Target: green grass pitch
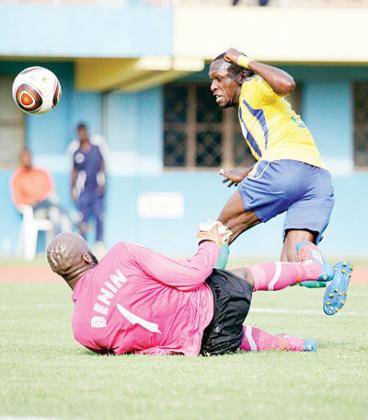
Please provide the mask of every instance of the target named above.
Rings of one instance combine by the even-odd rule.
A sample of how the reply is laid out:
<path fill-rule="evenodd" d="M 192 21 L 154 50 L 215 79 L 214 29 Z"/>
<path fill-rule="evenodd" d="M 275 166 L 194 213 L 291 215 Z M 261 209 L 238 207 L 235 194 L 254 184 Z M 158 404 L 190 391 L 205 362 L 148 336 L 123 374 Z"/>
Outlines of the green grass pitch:
<path fill-rule="evenodd" d="M 96 355 L 80 347 L 72 339 L 70 324 L 72 305 L 68 288 L 60 280 L 60 284 L 0 283 L 0 418 L 7 416 L 27 416 L 70 419 L 317 419 L 368 419 L 368 314 L 367 310 L 368 286 L 356 285 L 351 288 L 346 306 L 336 317 L 326 317 L 321 310 L 322 290 L 312 290 L 296 287 L 280 292 L 254 294 L 253 311 L 246 321 L 274 333 L 284 332 L 316 339 L 320 345 L 316 354 L 276 352 L 238 354 L 212 358 L 172 356 L 128 356 L 108 357 Z"/>

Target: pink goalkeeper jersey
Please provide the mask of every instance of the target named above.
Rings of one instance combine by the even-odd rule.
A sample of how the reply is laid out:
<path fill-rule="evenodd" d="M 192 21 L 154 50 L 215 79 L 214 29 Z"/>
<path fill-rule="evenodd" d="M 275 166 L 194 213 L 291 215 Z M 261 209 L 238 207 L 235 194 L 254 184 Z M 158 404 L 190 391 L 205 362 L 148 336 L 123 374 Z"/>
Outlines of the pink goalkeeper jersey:
<path fill-rule="evenodd" d="M 111 351 L 116 354 L 131 353 L 143 353 L 160 354 L 181 353 L 187 355 L 199 355 L 204 330 L 212 320 L 214 308 L 213 295 L 205 280 L 211 273 L 219 254 L 218 248 L 213 242 L 207 241 L 201 243 L 196 254 L 189 260 L 177 260 L 166 257 L 139 245 L 122 243 L 115 245 L 96 267 L 87 272 L 78 282 L 73 291 L 74 312 L 72 324 L 74 336 L 78 342 L 90 349 L 99 352 Z"/>

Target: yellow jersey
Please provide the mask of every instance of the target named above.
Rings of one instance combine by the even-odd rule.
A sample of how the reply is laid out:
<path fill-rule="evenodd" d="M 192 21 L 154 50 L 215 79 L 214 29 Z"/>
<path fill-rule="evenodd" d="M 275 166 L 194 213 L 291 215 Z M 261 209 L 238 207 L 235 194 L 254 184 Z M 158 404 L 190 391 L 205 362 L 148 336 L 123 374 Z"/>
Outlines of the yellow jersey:
<path fill-rule="evenodd" d="M 257 75 L 245 81 L 242 86 L 239 101 L 238 116 L 243 135 L 252 153 L 256 160 L 267 160 L 271 161 L 285 159 L 295 160 L 326 169 L 326 165 L 321 158 L 312 135 L 298 114 L 294 112 L 286 99 L 276 94 L 267 82 Z"/>

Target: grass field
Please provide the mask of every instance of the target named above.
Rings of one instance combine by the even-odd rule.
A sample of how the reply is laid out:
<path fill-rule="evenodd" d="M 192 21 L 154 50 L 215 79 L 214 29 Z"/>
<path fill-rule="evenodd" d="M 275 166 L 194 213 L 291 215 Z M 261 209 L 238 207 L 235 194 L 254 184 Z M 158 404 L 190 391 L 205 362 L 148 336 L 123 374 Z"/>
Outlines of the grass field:
<path fill-rule="evenodd" d="M 301 354 L 278 352 L 254 353 L 207 358 L 160 356 L 130 356 L 108 357 L 96 355 L 78 346 L 72 339 L 70 324 L 72 306 L 69 290 L 61 283 L 0 283 L 0 419 L 7 416 L 73 419 L 215 419 L 368 419 L 368 313 L 366 308 L 368 300 L 368 285 L 357 284 L 352 286 L 346 306 L 342 312 L 333 318 L 322 315 L 321 304 L 323 291 L 296 287 L 281 292 L 256 294 L 253 303 L 253 311 L 246 321 L 272 332 L 284 332 L 316 339 L 319 344 L 319 352 L 312 354 Z"/>

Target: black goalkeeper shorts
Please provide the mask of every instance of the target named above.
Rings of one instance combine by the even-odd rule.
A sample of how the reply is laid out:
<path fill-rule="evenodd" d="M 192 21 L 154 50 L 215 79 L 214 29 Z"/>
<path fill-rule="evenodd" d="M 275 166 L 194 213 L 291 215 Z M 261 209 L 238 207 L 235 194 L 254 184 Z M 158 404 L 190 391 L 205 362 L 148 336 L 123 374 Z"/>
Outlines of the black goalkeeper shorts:
<path fill-rule="evenodd" d="M 238 350 L 243 338 L 243 324 L 249 310 L 252 296 L 253 287 L 247 281 L 228 271 L 215 269 L 206 281 L 213 293 L 214 297 L 214 316 L 212 321 L 205 330 L 202 341 L 201 352 L 202 355 L 219 355 L 234 352 Z"/>

